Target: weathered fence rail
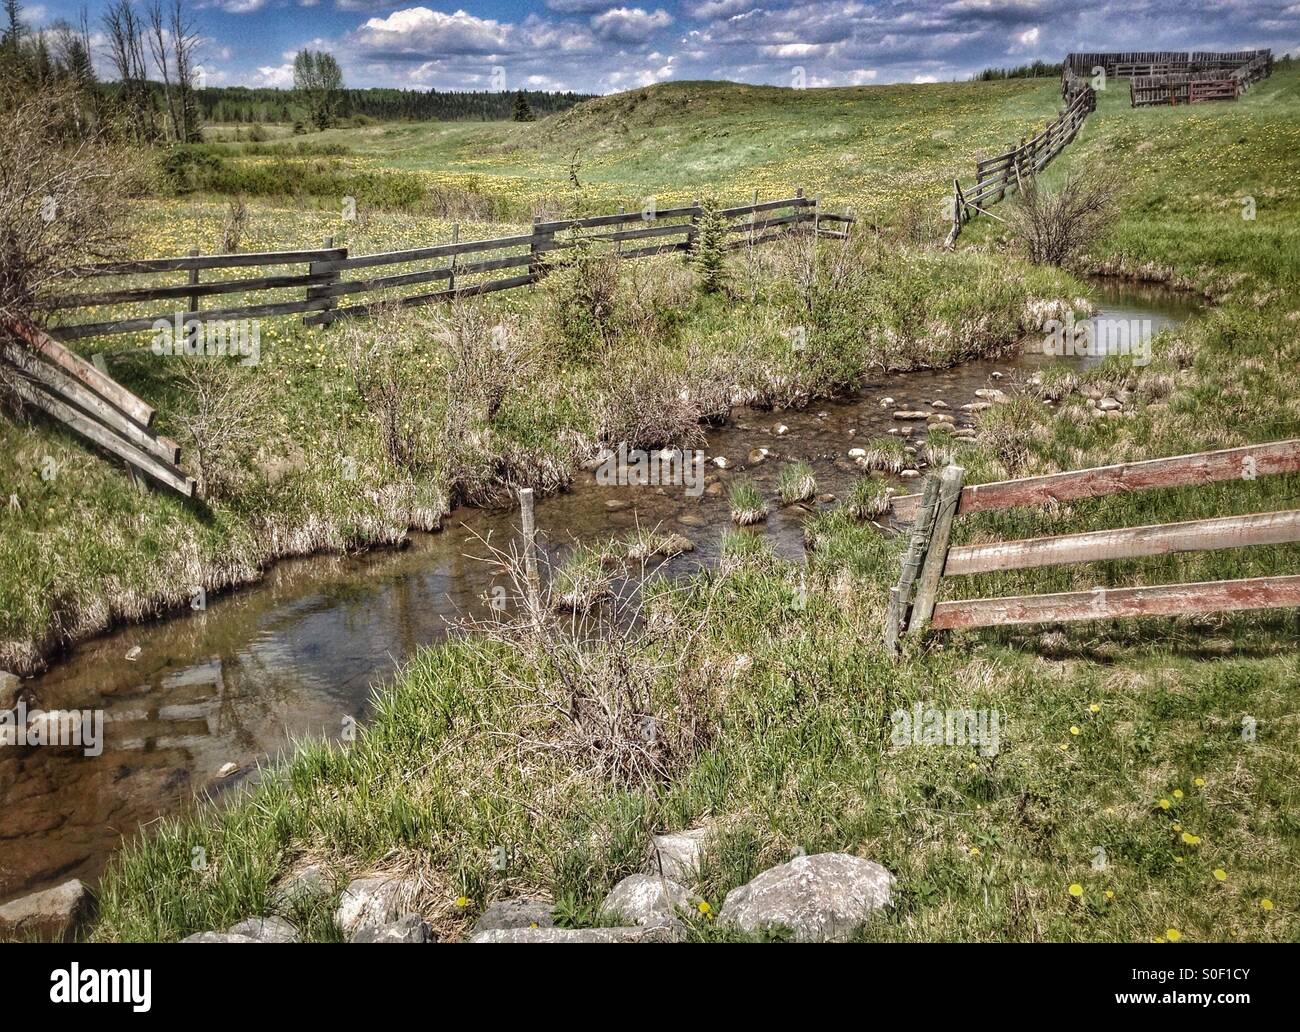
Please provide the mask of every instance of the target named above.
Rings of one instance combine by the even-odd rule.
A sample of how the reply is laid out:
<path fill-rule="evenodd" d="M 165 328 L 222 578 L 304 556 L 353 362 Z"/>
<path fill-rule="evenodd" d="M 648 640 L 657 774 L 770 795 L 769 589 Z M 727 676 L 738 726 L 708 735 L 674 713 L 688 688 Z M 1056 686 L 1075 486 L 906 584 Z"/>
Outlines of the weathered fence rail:
<path fill-rule="evenodd" d="M 964 189 L 955 178 L 951 200 L 952 226 L 945 245 L 953 246 L 964 224 L 1020 187 L 1024 180 L 1042 171 L 1074 140 L 1090 113 L 1096 109 L 1096 94 L 1090 85 L 1079 80 L 1071 86 L 1065 109 L 1039 133 L 1012 145 L 1003 153 L 977 161 L 974 185 Z"/>
<path fill-rule="evenodd" d="M 1300 509 L 952 547 L 949 539 L 954 518 L 964 514 L 1162 488 L 1196 486 L 1236 479 L 1300 472 L 1300 438 L 1278 442 L 964 487 L 964 470 L 953 465 L 928 479 L 922 494 L 897 497 L 890 502 L 895 519 L 913 522 L 898 584 L 892 591 L 885 638 L 892 649 L 902 634 L 919 635 L 926 631 L 991 626 L 1300 606 L 1300 575 L 993 598 L 936 602 L 941 578 L 1056 565 L 1295 542 L 1300 541 Z"/>
<path fill-rule="evenodd" d="M 178 257 L 100 264 L 75 270 L 79 280 L 184 273 L 185 282 L 121 286 L 98 291 L 70 292 L 50 299 L 49 306 L 57 312 L 78 312 L 115 305 L 182 300 L 182 308 L 137 316 L 62 323 L 51 327 L 50 334 L 64 341 L 150 330 L 160 321 L 228 321 L 301 314 L 308 325 L 323 325 L 342 318 L 373 313 L 381 305 L 416 306 L 532 285 L 545 274 L 547 255 L 574 247 L 579 240 L 616 245 L 616 256 L 626 259 L 690 250 L 703 209 L 698 202 L 677 208 L 550 221 L 536 220 L 528 233 L 493 239 L 453 242 L 376 254 L 350 255 L 347 249 L 328 246 L 310 250 Z M 720 214 L 730 221 L 728 248 L 741 248 L 771 242 L 802 226 L 811 226 L 816 237 L 843 238 L 854 220 L 850 216 L 820 212 L 817 199 L 796 196 L 721 209 Z M 223 299 L 240 294 L 238 303 L 202 308 L 199 298 Z M 233 278 L 225 270 L 266 270 L 268 274 Z M 439 289 L 399 293 L 404 288 L 434 284 Z M 340 299 L 363 295 L 359 303 L 340 306 Z M 499 278 L 475 279 L 498 271 L 509 274 Z M 216 280 L 202 281 L 202 273 L 218 272 Z"/>
<path fill-rule="evenodd" d="M 90 363 L 73 353 L 38 327 L 12 319 L 0 319 L 0 327 L 11 339 L 0 338 L 0 363 L 15 393 L 26 403 L 61 422 L 71 430 L 187 498 L 193 496 L 196 482 L 179 469 L 180 449 L 176 443 L 150 430 L 155 414 L 153 409 Z"/>

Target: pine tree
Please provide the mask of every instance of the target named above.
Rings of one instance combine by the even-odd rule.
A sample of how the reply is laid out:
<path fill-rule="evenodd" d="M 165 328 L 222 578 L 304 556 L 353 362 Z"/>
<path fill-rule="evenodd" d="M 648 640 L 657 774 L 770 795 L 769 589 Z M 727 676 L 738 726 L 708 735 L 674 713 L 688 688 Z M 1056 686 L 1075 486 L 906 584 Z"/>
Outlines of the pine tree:
<path fill-rule="evenodd" d="M 689 260 L 699 273 L 701 289 L 706 293 L 715 293 L 724 290 L 726 285 L 726 240 L 728 223 L 714 200 L 701 201 L 701 213 L 697 221 L 695 234 Z"/>
<path fill-rule="evenodd" d="M 524 92 L 520 90 L 515 94 L 512 119 L 517 122 L 529 122 L 534 121 L 534 115 Z"/>

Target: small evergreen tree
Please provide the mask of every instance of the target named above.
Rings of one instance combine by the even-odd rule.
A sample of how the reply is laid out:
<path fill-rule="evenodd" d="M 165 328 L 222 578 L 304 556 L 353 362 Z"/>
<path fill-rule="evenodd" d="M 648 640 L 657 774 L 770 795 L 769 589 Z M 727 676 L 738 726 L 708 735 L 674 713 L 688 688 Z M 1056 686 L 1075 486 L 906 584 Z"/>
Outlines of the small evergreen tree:
<path fill-rule="evenodd" d="M 534 115 L 524 92 L 520 90 L 515 94 L 512 119 L 517 122 L 529 122 L 534 121 Z"/>
<path fill-rule="evenodd" d="M 725 289 L 727 276 L 726 263 L 726 252 L 727 220 L 722 214 L 716 202 L 712 200 L 701 201 L 701 213 L 698 219 L 689 259 L 699 274 L 701 289 L 706 293 L 716 293 Z"/>

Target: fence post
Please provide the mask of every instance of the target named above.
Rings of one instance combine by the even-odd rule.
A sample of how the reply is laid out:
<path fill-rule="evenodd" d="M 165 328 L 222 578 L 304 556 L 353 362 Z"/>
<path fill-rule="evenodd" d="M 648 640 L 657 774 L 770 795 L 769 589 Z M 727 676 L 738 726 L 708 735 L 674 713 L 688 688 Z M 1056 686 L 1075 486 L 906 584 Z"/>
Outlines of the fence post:
<path fill-rule="evenodd" d="M 521 516 L 522 547 L 526 584 L 527 602 L 532 622 L 536 625 L 540 623 L 541 612 L 540 603 L 540 585 L 537 556 L 534 493 L 532 488 L 520 488 L 519 493 Z"/>
<path fill-rule="evenodd" d="M 454 250 L 450 258 L 449 271 L 449 280 L 448 289 L 453 292 L 456 290 L 456 282 L 457 254 Z M 451 236 L 451 244 L 456 245 L 459 241 L 459 223 L 452 223 Z"/>
<path fill-rule="evenodd" d="M 1013 140 L 1008 146 L 1006 163 L 1003 169 L 1001 182 L 996 202 L 1001 202 L 1005 197 L 1011 174 L 1011 166 L 1014 159 L 1014 154 L 1015 144 Z"/>
<path fill-rule="evenodd" d="M 533 221 L 532 240 L 530 247 L 531 260 L 529 267 L 529 274 L 533 279 L 534 283 L 541 278 L 543 272 L 542 245 L 544 241 L 554 241 L 555 231 L 540 231 L 538 227 L 542 222 L 541 216 L 535 216 Z"/>
<path fill-rule="evenodd" d="M 187 300 L 189 313 L 196 313 L 199 309 L 199 295 L 196 293 L 189 295 Z M 189 271 L 188 282 L 191 285 L 198 285 L 200 280 L 200 274 L 198 268 L 194 268 Z M 189 253 L 189 257 L 198 257 L 201 252 L 197 249 L 192 249 Z"/>
<path fill-rule="evenodd" d="M 755 244 L 756 234 L 755 226 L 757 221 L 757 209 L 759 194 L 757 188 L 753 193 L 752 205 L 750 213 L 749 247 L 752 249 Z"/>
<path fill-rule="evenodd" d="M 891 653 L 897 653 L 899 637 L 906 628 L 907 617 L 915 583 L 928 550 L 939 494 L 939 477 L 931 476 L 926 479 L 921 500 L 914 519 L 907 549 L 903 559 L 898 583 L 891 591 L 889 607 L 886 620 L 885 637 L 886 648 Z"/>
<path fill-rule="evenodd" d="M 948 553 L 952 525 L 964 484 L 964 468 L 950 464 L 941 473 L 938 480 L 938 495 L 929 542 L 918 581 L 907 633 L 914 636 L 922 634 L 930 622 Z"/>
<path fill-rule="evenodd" d="M 327 282 L 317 285 L 307 287 L 306 301 L 317 300 L 325 296 L 329 287 L 339 281 L 340 275 L 337 269 L 327 268 L 331 263 L 311 262 L 308 266 L 308 275 L 328 274 Z M 329 298 L 321 314 L 321 320 L 317 325 L 324 327 L 330 320 L 323 314 L 336 308 L 338 302 L 333 298 Z M 325 249 L 332 249 L 334 245 L 334 236 L 324 238 L 323 245 Z M 307 322 L 311 317 L 313 313 L 304 313 L 303 321 Z"/>

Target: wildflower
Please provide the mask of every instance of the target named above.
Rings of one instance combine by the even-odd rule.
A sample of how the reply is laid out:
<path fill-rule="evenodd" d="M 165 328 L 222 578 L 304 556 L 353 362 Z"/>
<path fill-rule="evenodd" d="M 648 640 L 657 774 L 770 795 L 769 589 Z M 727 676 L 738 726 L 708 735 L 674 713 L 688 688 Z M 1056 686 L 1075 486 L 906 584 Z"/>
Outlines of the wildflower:
<path fill-rule="evenodd" d="M 469 898 L 462 895 L 458 897 L 455 902 L 456 907 L 463 909 L 469 906 L 471 902 Z"/>
<path fill-rule="evenodd" d="M 971 856 L 976 857 L 981 856 L 981 850 L 976 846 L 972 846 L 969 851 Z"/>
<path fill-rule="evenodd" d="M 1073 883 L 1067 888 L 1070 895 L 1076 898 L 1081 898 L 1084 891 L 1082 885 L 1078 883 Z"/>
<path fill-rule="evenodd" d="M 1175 822 L 1172 827 L 1174 831 L 1179 832 L 1183 831 L 1183 826 L 1179 823 Z"/>
<path fill-rule="evenodd" d="M 1185 862 L 1185 858 L 1181 856 L 1175 856 L 1174 860 L 1176 864 L 1182 864 Z"/>
<path fill-rule="evenodd" d="M 712 909 L 710 904 L 706 901 L 701 900 L 697 906 L 698 911 L 707 919 L 712 919 Z"/>
<path fill-rule="evenodd" d="M 1260 908 L 1266 911 L 1270 911 L 1275 907 L 1271 899 L 1265 898 L 1261 898 L 1259 902 Z"/>
<path fill-rule="evenodd" d="M 1097 703 L 1092 703 L 1089 707 L 1089 711 L 1094 714 L 1098 713 L 1101 707 Z"/>
<path fill-rule="evenodd" d="M 1106 890 L 1104 894 L 1107 900 L 1113 900 L 1115 896 L 1114 890 Z"/>
<path fill-rule="evenodd" d="M 1194 778 L 1194 785 L 1199 788 L 1204 787 L 1206 783 L 1204 778 L 1200 777 Z"/>
<path fill-rule="evenodd" d="M 1080 728 L 1076 725 L 1072 725 L 1069 730 L 1070 734 L 1076 736 L 1080 734 Z"/>
<path fill-rule="evenodd" d="M 1181 789 L 1175 789 L 1172 794 L 1175 799 L 1182 799 L 1184 794 Z"/>
<path fill-rule="evenodd" d="M 1161 798 L 1158 802 L 1159 807 L 1164 810 L 1169 810 L 1172 804 L 1169 799 L 1165 798 Z"/>
<path fill-rule="evenodd" d="M 1201 838 L 1184 830 L 1180 836 L 1182 841 L 1186 844 L 1194 846 L 1201 844 Z"/>
<path fill-rule="evenodd" d="M 1221 868 L 1216 868 L 1213 872 L 1213 876 L 1217 881 L 1222 882 L 1226 881 L 1228 876 L 1225 870 Z"/>
<path fill-rule="evenodd" d="M 1169 942 L 1176 942 L 1180 940 L 1182 936 L 1180 931 L 1175 928 L 1167 928 L 1165 935 Z"/>

